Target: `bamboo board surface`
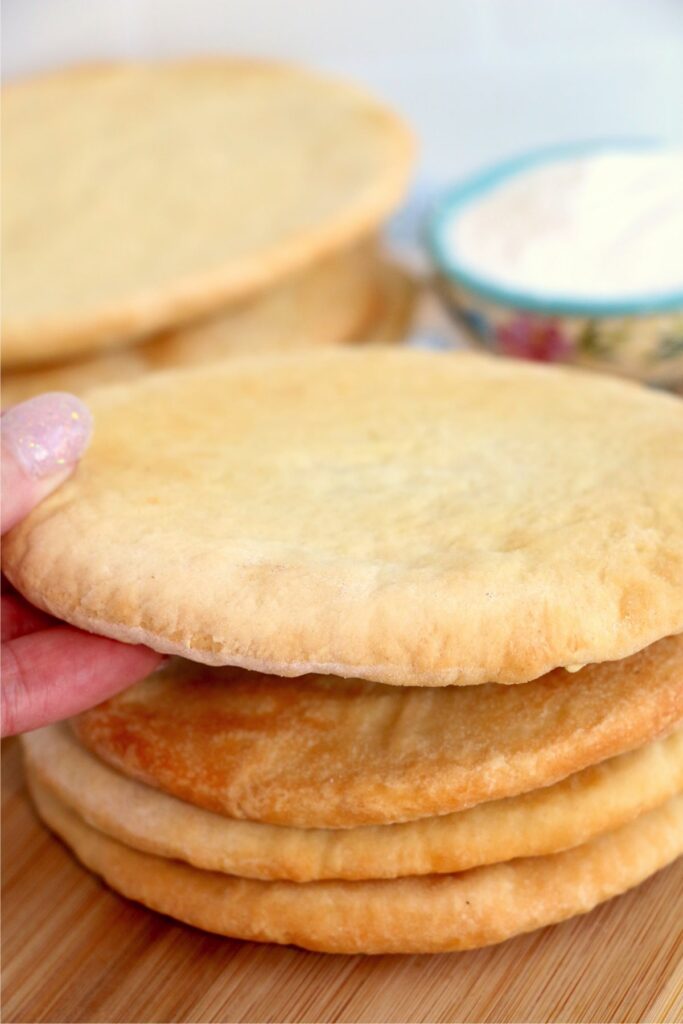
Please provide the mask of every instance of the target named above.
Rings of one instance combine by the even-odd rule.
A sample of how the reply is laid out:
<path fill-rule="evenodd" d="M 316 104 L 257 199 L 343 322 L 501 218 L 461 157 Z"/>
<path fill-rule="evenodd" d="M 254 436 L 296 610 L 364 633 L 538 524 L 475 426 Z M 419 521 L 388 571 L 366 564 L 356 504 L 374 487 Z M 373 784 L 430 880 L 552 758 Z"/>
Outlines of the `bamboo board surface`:
<path fill-rule="evenodd" d="M 280 1022 L 287 1021 L 394 1022 L 407 1021 L 592 1022 L 623 1021 L 678 1022 L 683 1021 L 683 859 L 637 889 L 580 918 L 480 951 L 434 956 L 339 957 L 234 941 L 208 935 L 147 911 L 107 890 L 77 864 L 65 848 L 37 822 L 24 791 L 16 740 L 3 746 L 3 1022 Z"/>

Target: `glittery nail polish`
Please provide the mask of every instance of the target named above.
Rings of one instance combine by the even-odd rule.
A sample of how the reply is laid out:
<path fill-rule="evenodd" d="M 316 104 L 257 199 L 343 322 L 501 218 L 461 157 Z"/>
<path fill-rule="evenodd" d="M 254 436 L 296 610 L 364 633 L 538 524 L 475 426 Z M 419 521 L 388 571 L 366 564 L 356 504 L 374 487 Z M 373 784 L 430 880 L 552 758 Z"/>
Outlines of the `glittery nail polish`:
<path fill-rule="evenodd" d="M 7 411 L 0 420 L 3 446 L 12 454 L 26 474 L 34 478 L 43 478 L 64 470 L 78 460 L 87 446 L 92 432 L 92 417 L 86 406 L 72 394 L 55 392 L 41 395 L 17 405 Z"/>

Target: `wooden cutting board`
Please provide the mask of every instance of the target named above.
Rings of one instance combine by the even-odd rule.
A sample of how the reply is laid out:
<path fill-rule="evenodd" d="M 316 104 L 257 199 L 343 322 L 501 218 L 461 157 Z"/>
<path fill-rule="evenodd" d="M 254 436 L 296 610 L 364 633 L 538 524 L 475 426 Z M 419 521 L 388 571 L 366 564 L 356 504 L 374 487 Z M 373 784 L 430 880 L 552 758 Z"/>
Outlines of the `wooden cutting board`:
<path fill-rule="evenodd" d="M 3 1022 L 277 1022 L 290 1021 L 397 1022 L 401 1021 L 592 1022 L 622 1021 L 679 1022 L 683 1019 L 683 859 L 637 889 L 580 918 L 484 950 L 440 956 L 340 957 L 220 939 L 163 918 L 113 894 L 86 872 L 37 821 L 24 794 L 17 741 L 9 741 L 3 750 Z"/>

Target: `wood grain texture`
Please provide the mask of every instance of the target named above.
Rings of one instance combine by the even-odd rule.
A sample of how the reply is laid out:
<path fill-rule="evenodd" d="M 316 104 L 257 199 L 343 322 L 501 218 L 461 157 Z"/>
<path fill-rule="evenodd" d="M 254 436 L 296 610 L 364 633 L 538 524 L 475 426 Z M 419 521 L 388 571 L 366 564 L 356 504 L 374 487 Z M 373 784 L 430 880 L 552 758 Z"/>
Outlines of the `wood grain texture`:
<path fill-rule="evenodd" d="M 155 915 L 111 893 L 78 866 L 69 853 L 39 825 L 26 799 L 15 741 L 3 747 L 3 1021 L 8 1022 L 278 1022 L 287 1021 L 374 1022 L 422 1021 L 502 1022 L 680 1022 L 683 1018 L 683 860 L 632 892 L 583 917 L 481 951 L 439 956 L 336 957 L 216 938 Z"/>

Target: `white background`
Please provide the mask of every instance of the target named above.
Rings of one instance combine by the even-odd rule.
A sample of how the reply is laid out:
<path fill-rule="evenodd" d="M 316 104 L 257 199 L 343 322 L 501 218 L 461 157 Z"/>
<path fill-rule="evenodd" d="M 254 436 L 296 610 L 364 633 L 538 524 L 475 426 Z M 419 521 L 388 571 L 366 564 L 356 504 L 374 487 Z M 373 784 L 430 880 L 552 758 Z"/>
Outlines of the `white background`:
<path fill-rule="evenodd" d="M 538 145 L 582 138 L 642 135 L 683 139 L 683 0 L 221 0 L 3 0 L 3 74 L 8 77 L 80 59 L 165 55 L 217 51 L 295 59 L 350 76 L 366 83 L 403 111 L 415 126 L 422 143 L 422 175 L 432 182 L 454 178 L 496 158 Z"/>

